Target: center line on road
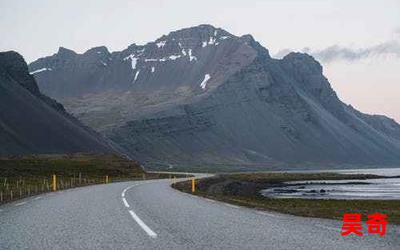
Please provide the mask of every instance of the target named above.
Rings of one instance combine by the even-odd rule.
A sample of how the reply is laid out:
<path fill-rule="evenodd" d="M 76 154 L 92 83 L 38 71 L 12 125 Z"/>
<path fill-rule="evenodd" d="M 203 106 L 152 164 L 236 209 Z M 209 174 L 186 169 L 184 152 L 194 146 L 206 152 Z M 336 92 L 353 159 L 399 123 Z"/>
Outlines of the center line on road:
<path fill-rule="evenodd" d="M 22 202 L 15 204 L 15 206 L 20 206 L 26 204 L 28 202 Z"/>
<path fill-rule="evenodd" d="M 126 197 L 125 196 L 126 191 L 133 187 L 139 185 L 137 184 L 130 186 L 124 189 L 121 195 L 122 198 Z"/>
<path fill-rule="evenodd" d="M 157 236 L 157 234 L 146 225 L 136 214 L 133 210 L 129 210 L 129 214 L 130 213 L 132 217 L 143 230 L 152 238 L 156 238 Z M 141 185 L 139 184 L 135 184 L 124 189 L 121 195 L 123 203 L 124 203 L 125 207 L 129 208 L 130 207 L 125 197 L 125 194 L 129 189 L 135 187 L 133 186 Z M 151 182 L 146 182 L 149 183 Z"/>
<path fill-rule="evenodd" d="M 135 213 L 134 211 L 130 210 L 129 209 L 129 213 L 130 213 L 132 217 L 145 232 L 152 238 L 156 238 L 157 236 L 157 234 L 148 227 Z"/>
<path fill-rule="evenodd" d="M 128 203 L 125 198 L 122 198 L 122 200 L 125 206 L 128 208 L 130 207 Z"/>

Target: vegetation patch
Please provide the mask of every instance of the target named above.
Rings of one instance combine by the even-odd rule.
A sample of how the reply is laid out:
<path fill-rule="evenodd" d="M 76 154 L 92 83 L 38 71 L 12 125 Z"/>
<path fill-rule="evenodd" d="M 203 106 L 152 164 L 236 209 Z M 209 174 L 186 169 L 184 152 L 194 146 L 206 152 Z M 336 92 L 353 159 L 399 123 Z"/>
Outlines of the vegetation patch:
<path fill-rule="evenodd" d="M 137 162 L 112 154 L 66 154 L 61 155 L 35 155 L 5 158 L 0 158 L 0 204 L 53 190 L 53 175 L 56 175 L 56 186 L 57 190 L 72 188 L 95 184 L 101 184 L 120 181 L 141 180 L 163 178 L 172 178 L 171 174 L 153 173 L 145 172 Z"/>
<path fill-rule="evenodd" d="M 382 213 L 388 215 L 389 223 L 400 224 L 400 200 L 345 200 L 323 199 L 277 198 L 268 198 L 261 195 L 260 191 L 267 188 L 273 187 L 286 186 L 284 182 L 293 181 L 324 180 L 345 180 L 381 178 L 388 178 L 383 176 L 359 174 L 348 175 L 333 173 L 255 173 L 251 174 L 243 174 L 221 175 L 213 177 L 196 180 L 196 192 L 193 194 L 221 201 L 253 208 L 272 211 L 300 216 L 336 219 L 341 220 L 344 213 L 359 213 L 363 215 L 363 219 L 367 219 L 367 215 L 375 213 Z M 174 183 L 173 187 L 184 192 L 191 193 L 191 181 Z"/>

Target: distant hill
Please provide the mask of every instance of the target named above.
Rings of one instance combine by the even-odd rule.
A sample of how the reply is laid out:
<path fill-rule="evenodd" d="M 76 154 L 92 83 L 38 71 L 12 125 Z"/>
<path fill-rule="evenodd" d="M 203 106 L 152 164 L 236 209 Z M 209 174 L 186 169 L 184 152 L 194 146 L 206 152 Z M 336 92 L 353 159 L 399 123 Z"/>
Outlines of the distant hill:
<path fill-rule="evenodd" d="M 254 166 L 258 167 L 306 165 L 317 168 L 326 167 L 331 164 L 395 165 L 400 163 L 400 126 L 392 119 L 382 116 L 364 114 L 341 102 L 323 74 L 322 66 L 310 55 L 298 53 L 291 53 L 280 60 L 271 58 L 267 49 L 261 46 L 251 35 L 236 36 L 207 24 L 172 32 L 144 45 L 133 44 L 123 51 L 110 52 L 104 47 L 96 47 L 80 55 L 63 47 L 54 55 L 39 59 L 29 65 L 30 72 L 34 75 L 42 91 L 63 103 L 69 111 L 85 123 L 108 137 L 128 151 L 130 155 L 144 162 L 149 166 Z"/>
<path fill-rule="evenodd" d="M 91 129 L 83 125 L 77 120 L 67 113 L 62 105 L 54 100 L 42 94 L 41 94 L 33 76 L 29 74 L 27 65 L 22 57 L 16 52 L 0 52 L 0 156 L 31 154 L 66 153 L 84 152 L 99 153 L 113 153 L 117 152 L 112 146 L 110 142 Z"/>

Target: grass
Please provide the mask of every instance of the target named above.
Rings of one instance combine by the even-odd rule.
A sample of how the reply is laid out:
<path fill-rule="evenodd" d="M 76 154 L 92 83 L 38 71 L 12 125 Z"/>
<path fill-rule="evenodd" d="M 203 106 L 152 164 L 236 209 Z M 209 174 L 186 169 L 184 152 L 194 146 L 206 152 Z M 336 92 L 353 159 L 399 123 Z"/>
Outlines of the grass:
<path fill-rule="evenodd" d="M 195 194 L 201 196 L 234 204 L 258 209 L 290 214 L 299 216 L 312 217 L 335 219 L 342 219 L 344 213 L 360 213 L 365 221 L 368 214 L 379 213 L 387 214 L 389 223 L 396 224 L 400 224 L 400 200 L 335 200 L 289 199 L 267 198 L 262 196 L 258 191 L 270 187 L 284 185 L 283 182 L 290 181 L 319 180 L 327 180 L 385 178 L 374 175 L 345 175 L 333 173 L 315 173 L 311 174 L 303 173 L 264 173 L 260 174 L 241 174 L 223 175 L 197 180 L 197 188 Z M 191 193 L 191 183 L 186 181 L 177 183 L 173 187 L 184 192 Z"/>
<path fill-rule="evenodd" d="M 100 184 L 105 183 L 107 177 L 109 182 L 164 178 L 170 178 L 169 174 L 148 173 L 143 170 L 137 162 L 123 158 L 117 155 L 109 154 L 70 154 L 68 155 L 35 155 L 7 158 L 0 158 L 0 204 L 26 197 L 50 191 L 52 190 L 52 176 L 57 175 L 56 182 L 57 190 L 77 187 L 95 184 Z"/>

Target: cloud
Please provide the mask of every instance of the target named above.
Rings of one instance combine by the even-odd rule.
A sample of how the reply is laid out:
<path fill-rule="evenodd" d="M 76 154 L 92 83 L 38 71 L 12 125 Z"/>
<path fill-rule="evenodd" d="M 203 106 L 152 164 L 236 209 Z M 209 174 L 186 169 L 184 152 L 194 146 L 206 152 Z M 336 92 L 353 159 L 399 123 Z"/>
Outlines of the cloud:
<path fill-rule="evenodd" d="M 387 56 L 392 55 L 400 57 L 400 41 L 389 41 L 384 43 L 373 46 L 367 48 L 355 49 L 344 47 L 337 45 L 331 46 L 322 50 L 318 50 L 314 51 L 309 49 L 303 52 L 308 53 L 312 55 L 317 59 L 323 62 L 330 62 L 338 60 L 353 61 L 362 59 L 373 56 Z"/>
<path fill-rule="evenodd" d="M 388 41 L 383 43 L 372 46 L 365 48 L 354 48 L 346 47 L 338 45 L 334 45 L 321 50 L 314 50 L 307 47 L 300 50 L 302 52 L 307 53 L 315 57 L 319 61 L 327 63 L 340 60 L 345 61 L 354 61 L 359 60 L 370 57 L 385 56 L 393 56 L 400 57 L 400 27 L 394 31 L 398 39 Z M 275 54 L 275 57 L 281 58 L 291 52 L 293 50 L 285 49 Z"/>
<path fill-rule="evenodd" d="M 400 40 L 400 27 L 398 27 L 395 31 L 394 33 L 396 37 L 396 38 Z"/>
<path fill-rule="evenodd" d="M 294 50 L 288 49 L 284 49 L 279 51 L 275 54 L 274 55 L 275 58 L 280 58 L 280 59 L 287 55 L 288 54 Z"/>

